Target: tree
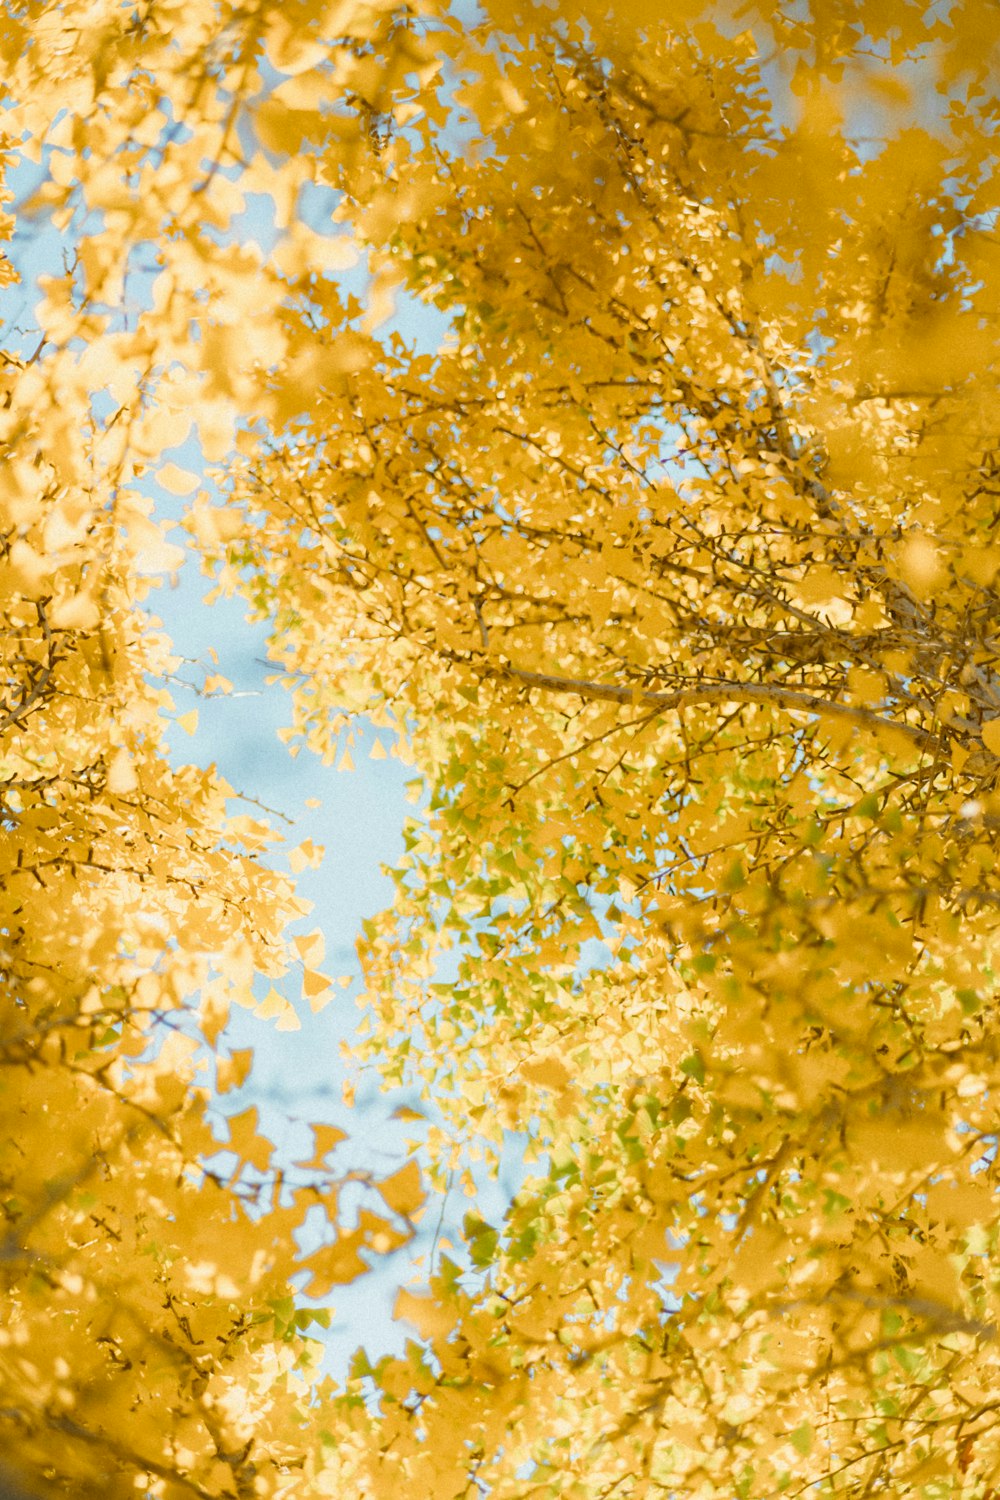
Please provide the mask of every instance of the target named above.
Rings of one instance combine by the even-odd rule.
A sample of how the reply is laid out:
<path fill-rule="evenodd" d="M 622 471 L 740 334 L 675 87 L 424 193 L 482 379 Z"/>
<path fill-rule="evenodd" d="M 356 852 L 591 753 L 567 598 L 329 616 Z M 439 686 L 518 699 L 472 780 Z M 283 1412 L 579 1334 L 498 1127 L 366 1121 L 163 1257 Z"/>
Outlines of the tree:
<path fill-rule="evenodd" d="M 1000 23 L 986 6 L 745 7 L 738 23 L 714 7 L 536 6 L 498 3 L 470 25 L 428 8 L 270 8 L 214 14 L 120 11 L 76 59 L 74 113 L 54 122 L 66 55 L 49 41 L 27 52 L 10 88 L 50 120 L 31 127 L 58 153 L 39 203 L 77 230 L 86 285 L 71 272 L 42 313 L 53 351 L 11 382 L 52 392 L 72 369 L 80 404 L 109 369 L 129 387 L 128 424 L 95 417 L 122 464 L 178 441 L 167 417 L 194 402 L 228 507 L 195 500 L 191 532 L 266 619 L 306 743 L 331 760 L 357 712 L 389 725 L 430 797 L 411 825 L 394 907 L 368 929 L 362 945 L 375 1024 L 369 1050 L 389 1079 L 418 1081 L 446 1116 L 428 1140 L 439 1183 L 518 1128 L 540 1166 L 499 1226 L 468 1215 L 465 1248 L 397 1309 L 421 1334 L 403 1359 L 359 1360 L 346 1392 L 322 1394 L 325 1444 L 292 1477 L 198 1480 L 208 1494 L 259 1481 L 294 1493 L 705 1496 L 885 1492 L 986 1500 L 1000 1484 L 996 1409 L 995 986 L 1000 679 L 997 673 L 995 76 Z M 268 259 L 224 234 L 246 191 L 272 191 L 281 239 Z M 383 329 L 395 294 L 435 304 L 451 331 L 435 354 Z M 153 243 L 157 278 L 138 330 L 113 324 L 128 256 Z M 36 591 L 26 681 L 9 702 L 30 701 L 50 659 Z M 305 223 L 303 185 L 335 195 L 332 233 Z M 371 276 L 363 307 L 336 276 L 353 243 Z"/>
<path fill-rule="evenodd" d="M 499 7 L 484 30 L 451 37 L 437 107 L 422 99 L 359 165 L 317 150 L 379 280 L 436 303 L 453 327 L 436 358 L 356 327 L 333 287 L 295 286 L 332 355 L 304 416 L 285 400 L 271 455 L 248 457 L 233 497 L 266 518 L 230 555 L 275 623 L 307 740 L 331 750 L 344 706 L 389 716 L 434 791 L 426 816 L 414 820 L 396 904 L 365 942 L 378 1058 L 442 1102 L 460 1141 L 526 1128 L 543 1167 L 499 1227 L 468 1220 L 476 1282 L 444 1260 L 427 1302 L 403 1302 L 427 1349 L 377 1368 L 381 1408 L 365 1417 L 367 1482 L 374 1493 L 766 1495 L 810 1490 L 984 1495 L 996 1478 L 993 1274 L 995 832 L 1000 700 L 996 671 L 995 216 L 989 56 L 997 35 L 981 16 L 892 6 L 794 23 L 765 6 L 745 11 L 743 35 L 691 14 L 607 32 L 596 8 L 556 18 Z M 306 316 L 292 331 L 294 372 L 321 358 Z M 435 962 L 457 949 L 457 980 L 437 983 Z"/>
<path fill-rule="evenodd" d="M 232 1115 L 221 1133 L 206 1106 L 244 1080 L 251 1056 L 217 1047 L 232 1002 L 284 1019 L 292 1007 L 276 990 L 260 995 L 318 942 L 286 932 L 308 909 L 268 859 L 277 838 L 266 822 L 232 806 L 233 792 L 213 770 L 170 765 L 163 744 L 179 664 L 147 604 L 152 575 L 176 567 L 180 554 L 154 522 L 141 477 L 190 427 L 191 377 L 171 351 L 170 307 L 136 328 L 125 282 L 143 271 L 125 173 L 158 146 L 171 85 L 180 93 L 171 117 L 180 134 L 191 88 L 213 131 L 214 84 L 198 86 L 194 62 L 217 62 L 226 34 L 211 48 L 193 15 L 191 39 L 163 12 L 103 14 L 42 6 L 5 17 L 5 168 L 39 158 L 54 189 L 89 190 L 88 204 L 55 215 L 70 240 L 66 276 L 49 280 L 34 337 L 21 332 L 26 296 L 11 260 L 0 263 L 5 299 L 0 536 L 3 613 L 0 677 L 0 1251 L 4 1315 L 0 1338 L 0 1489 L 87 1496 L 242 1497 L 299 1493 L 322 1464 L 322 1424 L 308 1405 L 318 1346 L 304 1332 L 329 1314 L 295 1304 L 292 1278 L 304 1271 L 316 1296 L 366 1270 L 363 1253 L 405 1243 L 420 1195 L 413 1166 L 391 1180 L 351 1225 L 337 1208 L 346 1173 L 328 1160 L 341 1133 L 317 1124 L 314 1157 L 279 1175 L 253 1108 Z M 162 226 L 173 162 L 165 145 L 157 160 L 158 195 L 136 200 L 137 222 Z M 225 445 L 225 406 L 206 399 L 199 413 L 204 445 Z M 307 1251 L 298 1231 L 316 1207 L 329 1218 L 330 1234 Z M 25 208 L 2 224 L 8 241 L 31 220 Z M 318 997 L 326 980 L 308 970 L 304 988 Z M 185 190 L 190 212 L 212 219 L 206 207 Z"/>

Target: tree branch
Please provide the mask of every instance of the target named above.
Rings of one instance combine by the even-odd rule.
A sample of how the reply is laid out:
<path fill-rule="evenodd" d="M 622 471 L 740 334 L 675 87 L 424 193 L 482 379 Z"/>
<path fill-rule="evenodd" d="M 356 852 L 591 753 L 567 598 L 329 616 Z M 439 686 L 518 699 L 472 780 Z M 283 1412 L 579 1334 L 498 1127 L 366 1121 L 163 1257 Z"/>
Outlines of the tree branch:
<path fill-rule="evenodd" d="M 927 730 L 880 715 L 872 710 L 836 702 L 812 693 L 766 684 L 725 683 L 694 685 L 671 692 L 659 692 L 529 671 L 512 666 L 492 669 L 490 675 L 503 676 L 547 692 L 570 694 L 579 698 L 619 703 L 632 706 L 645 706 L 664 711 L 714 703 L 772 706 L 815 715 L 838 717 L 872 730 L 891 730 L 907 737 L 916 748 L 925 750 L 937 747 L 937 737 Z"/>

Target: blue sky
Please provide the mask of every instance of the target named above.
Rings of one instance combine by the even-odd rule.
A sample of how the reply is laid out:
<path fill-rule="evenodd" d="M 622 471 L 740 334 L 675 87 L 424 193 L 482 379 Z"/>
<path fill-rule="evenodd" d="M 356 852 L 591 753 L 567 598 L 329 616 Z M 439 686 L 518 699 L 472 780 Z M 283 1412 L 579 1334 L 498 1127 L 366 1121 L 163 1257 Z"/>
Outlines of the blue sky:
<path fill-rule="evenodd" d="M 360 987 L 355 942 L 362 921 L 390 902 L 393 886 L 382 867 L 393 865 L 402 852 L 401 825 L 412 809 L 404 790 L 414 771 L 393 758 L 368 759 L 374 735 L 367 725 L 354 751 L 355 771 L 338 772 L 304 750 L 293 759 L 277 734 L 291 719 L 291 704 L 280 686 L 267 684 L 267 624 L 248 622 L 241 599 L 205 600 L 214 587 L 190 550 L 177 574 L 157 579 L 146 602 L 150 614 L 159 618 L 185 663 L 170 686 L 179 715 L 197 706 L 199 723 L 192 736 L 173 724 L 168 735 L 173 762 L 215 765 L 234 789 L 272 808 L 291 848 L 307 838 L 326 849 L 322 864 L 298 875 L 299 892 L 315 904 L 301 930 L 322 929 L 326 940 L 325 972 L 354 977 L 318 1017 L 298 1003 L 298 976 L 291 972 L 283 986 L 298 1010 L 302 1030 L 285 1033 L 244 1011 L 237 1013 L 221 1045 L 254 1048 L 254 1070 L 246 1087 L 219 1102 L 227 1114 L 258 1105 L 263 1130 L 275 1143 L 282 1162 L 311 1154 L 309 1123 L 335 1122 L 349 1134 L 335 1164 L 385 1177 L 402 1165 L 415 1125 L 391 1119 L 398 1105 L 418 1103 L 412 1093 L 382 1093 L 373 1074 L 357 1076 L 354 1108 L 344 1106 L 341 1088 L 351 1070 L 342 1053 L 362 1018 L 355 1000 Z M 341 1377 L 355 1348 L 363 1342 L 372 1357 L 400 1349 L 412 1330 L 392 1322 L 396 1288 L 412 1280 L 416 1256 L 427 1253 L 439 1234 L 457 1241 L 470 1201 L 457 1190 L 444 1202 L 432 1198 L 414 1244 L 379 1262 L 371 1274 L 337 1292 L 323 1367 Z M 59 234 L 43 219 L 19 223 L 11 252 L 23 281 L 0 296 L 5 346 L 19 347 L 14 327 L 30 328 L 38 275 L 61 273 L 73 226 Z M 436 350 L 446 326 L 440 312 L 403 297 L 390 326 L 421 349 Z M 500 1184 L 481 1182 L 478 1212 L 496 1223 L 524 1173 L 518 1144 L 514 1140 Z M 268 247 L 275 242 L 268 199 L 255 198 L 233 228 L 233 236 Z M 233 682 L 233 694 L 204 698 L 193 687 L 215 670 Z M 177 520 L 184 505 L 149 480 L 159 519 Z M 38 180 L 37 169 L 27 165 L 10 175 L 16 199 L 27 196 Z M 194 441 L 166 455 L 187 470 L 202 473 Z M 363 300 L 366 274 L 362 266 L 350 274 L 351 290 Z M 133 280 L 129 293 L 142 298 Z M 170 540 L 184 540 L 178 528 Z"/>
<path fill-rule="evenodd" d="M 324 765 L 305 749 L 294 760 L 277 734 L 291 719 L 291 703 L 279 685 L 268 685 L 267 624 L 248 622 L 241 599 L 204 600 L 214 585 L 200 573 L 198 557 L 191 552 L 173 583 L 165 577 L 149 597 L 148 608 L 162 621 L 194 682 L 200 682 L 206 669 L 218 671 L 233 683 L 233 694 L 205 698 L 172 684 L 179 713 L 198 706 L 198 728 L 190 737 L 175 725 L 169 734 L 174 761 L 216 765 L 237 792 L 246 792 L 291 822 L 282 826 L 291 848 L 307 837 L 326 850 L 321 865 L 297 876 L 298 891 L 315 904 L 301 930 L 322 929 L 326 939 L 325 972 L 354 978 L 317 1017 L 297 1004 L 301 1031 L 281 1032 L 247 1012 L 237 1012 L 225 1037 L 231 1047 L 253 1047 L 255 1066 L 246 1088 L 222 1101 L 227 1114 L 257 1104 L 264 1132 L 277 1144 L 279 1161 L 312 1154 L 308 1123 L 337 1123 L 350 1137 L 338 1152 L 337 1165 L 387 1175 L 403 1164 L 417 1126 L 391 1118 L 400 1104 L 423 1107 L 414 1091 L 382 1092 L 375 1074 L 360 1075 L 343 1054 L 363 1016 L 357 1005 L 359 971 L 354 945 L 362 923 L 390 902 L 394 886 L 382 867 L 392 866 L 403 852 L 402 824 L 413 809 L 405 794 L 414 770 L 393 758 L 369 759 L 375 733 L 364 723 L 353 753 L 356 770 L 344 772 Z M 459 1243 L 461 1221 L 473 1205 L 457 1188 L 444 1201 L 432 1196 L 414 1243 L 376 1263 L 371 1275 L 338 1290 L 330 1302 L 336 1311 L 326 1340 L 324 1369 L 342 1378 L 356 1346 L 364 1343 L 371 1358 L 400 1350 L 413 1331 L 391 1320 L 396 1289 L 414 1279 L 416 1257 L 427 1258 L 439 1237 Z M 499 1182 L 478 1179 L 477 1212 L 497 1223 L 524 1176 L 520 1142 L 510 1135 Z M 402 308 L 396 324 L 407 337 L 417 338 L 423 309 L 411 304 Z M 347 1076 L 357 1083 L 353 1109 L 342 1104 L 342 1084 Z M 298 1002 L 298 977 L 292 972 L 283 985 L 288 999 Z M 383 729 L 378 736 L 391 753 L 391 743 Z M 217 655 L 217 667 L 210 665 L 209 646 Z"/>
<path fill-rule="evenodd" d="M 402 851 L 401 826 L 408 810 L 403 783 L 413 773 L 392 758 L 373 761 L 359 750 L 354 773 L 337 772 L 305 751 L 293 760 L 276 733 L 290 718 L 290 706 L 280 687 L 266 685 L 266 626 L 248 624 L 242 600 L 221 600 L 210 606 L 203 601 L 208 581 L 201 576 L 196 559 L 190 556 L 173 587 L 167 584 L 150 597 L 149 606 L 161 618 L 179 653 L 207 669 L 209 644 L 218 655 L 218 670 L 233 682 L 234 694 L 203 699 L 173 687 L 179 710 L 197 705 L 200 719 L 194 737 L 174 730 L 171 748 L 176 762 L 214 763 L 236 791 L 249 794 L 293 821 L 284 831 L 293 846 L 307 836 L 326 850 L 321 866 L 298 876 L 299 891 L 316 905 L 302 930 L 320 927 L 327 938 L 326 972 L 357 975 L 354 941 L 362 919 L 380 909 L 391 898 L 391 883 L 380 868 L 394 863 Z M 341 1101 L 346 1068 L 340 1049 L 359 1023 L 356 981 L 317 1016 L 298 1005 L 302 1031 L 285 1033 L 243 1011 L 237 1013 L 226 1036 L 231 1047 L 254 1047 L 254 1071 L 245 1090 L 224 1100 L 227 1113 L 258 1104 L 264 1128 L 286 1161 L 310 1154 L 308 1122 L 338 1123 L 352 1138 L 341 1150 L 344 1164 L 386 1175 L 403 1163 L 407 1128 L 389 1119 L 394 1107 L 410 1097 L 381 1095 L 374 1080 L 358 1086 L 356 1108 L 347 1111 Z M 329 1335 L 328 1368 L 340 1374 L 355 1344 L 365 1340 L 382 1351 L 398 1343 L 401 1332 L 391 1323 L 392 1281 L 406 1279 L 409 1258 L 399 1254 L 388 1278 L 383 1274 L 342 1290 L 335 1302 L 337 1313 Z M 297 979 L 293 972 L 285 983 L 289 999 L 297 1001 Z M 305 807 L 319 798 L 320 808 Z"/>

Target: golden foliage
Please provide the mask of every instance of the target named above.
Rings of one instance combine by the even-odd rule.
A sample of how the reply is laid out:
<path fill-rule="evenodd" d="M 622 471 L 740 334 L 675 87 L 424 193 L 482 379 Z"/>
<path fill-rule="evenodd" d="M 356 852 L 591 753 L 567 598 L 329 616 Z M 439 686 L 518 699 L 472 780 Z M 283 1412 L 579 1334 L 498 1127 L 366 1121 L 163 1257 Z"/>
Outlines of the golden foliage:
<path fill-rule="evenodd" d="M 296 1308 L 289 1279 L 309 1266 L 297 1234 L 317 1203 L 336 1221 L 337 1172 L 322 1159 L 284 1192 L 253 1110 L 231 1118 L 229 1141 L 218 1140 L 206 1112 L 214 1074 L 221 1092 L 246 1078 L 248 1055 L 212 1057 L 232 1003 L 256 1006 L 255 981 L 280 978 L 295 960 L 284 929 L 308 909 L 265 858 L 275 836 L 264 822 L 228 812 L 232 791 L 215 772 L 168 762 L 163 733 L 176 714 L 167 683 L 180 666 L 147 603 L 151 577 L 176 567 L 180 554 L 154 520 L 140 480 L 190 430 L 206 347 L 176 289 L 155 282 L 149 321 L 132 319 L 125 288 L 140 242 L 182 233 L 185 211 L 205 241 L 239 191 L 224 176 L 210 198 L 196 194 L 192 163 L 207 153 L 206 183 L 226 164 L 225 55 L 247 49 L 247 21 L 154 6 L 142 13 L 101 6 L 4 10 L 5 168 L 40 159 L 48 177 L 32 202 L 2 223 L 8 241 L 40 214 L 65 231 L 75 253 L 64 277 L 44 280 L 39 334 L 27 341 L 17 321 L 27 294 L 6 259 L 0 477 L 0 1196 L 0 1272 L 5 1310 L 0 1333 L 0 1447 L 5 1480 L 70 1495 L 250 1496 L 299 1493 L 321 1459 L 322 1441 L 308 1398 L 319 1346 L 303 1332 L 325 1313 Z M 225 456 L 238 415 L 229 392 L 198 401 L 198 431 L 206 453 Z M 359 1246 L 377 1251 L 405 1242 L 410 1230 L 391 1219 L 360 1227 Z M 198 264 L 195 236 L 175 244 L 178 284 Z M 167 463 L 159 477 L 176 494 L 191 489 L 181 469 Z M 168 127 L 189 117 L 204 125 L 181 146 Z M 225 1150 L 236 1168 L 221 1177 L 215 1159 Z M 315 997 L 327 982 L 308 973 L 306 991 Z M 225 329 L 226 306 L 211 305 Z M 355 1253 L 351 1275 L 368 1268 Z"/>
<path fill-rule="evenodd" d="M 6 32 L 8 149 L 42 160 L 46 179 L 28 206 L 72 241 L 70 270 L 45 284 L 38 349 L 5 354 L 3 738 L 7 1287 L 0 1412 L 16 1462 L 73 1494 L 139 1482 L 164 1495 L 719 1496 L 891 1493 L 987 1500 L 1000 1484 L 995 1098 L 1000 712 L 995 86 L 1000 15 L 985 3 L 841 5 L 715 7 L 494 0 L 468 24 L 429 4 L 173 6 L 27 6 Z M 396 1306 L 421 1338 L 308 1406 L 287 1279 L 301 1265 L 319 1296 L 404 1240 L 425 1191 L 413 1162 L 381 1184 L 381 1204 L 301 1262 L 295 1242 L 308 1194 L 257 1216 L 200 1165 L 213 1150 L 197 1063 L 254 977 L 282 973 L 294 892 L 266 867 L 267 830 L 226 816 L 226 790 L 209 773 L 169 767 L 160 747 L 169 647 L 141 611 L 144 572 L 176 565 L 137 484 L 148 467 L 179 497 L 199 484 L 168 458 L 194 424 L 227 504 L 194 493 L 188 525 L 208 561 L 273 624 L 275 656 L 295 696 L 295 733 L 332 763 L 351 714 L 391 730 L 430 796 L 410 825 L 393 907 L 367 927 L 362 947 L 383 1075 L 418 1085 L 444 1115 L 427 1137 L 439 1180 L 523 1130 L 539 1167 L 496 1227 L 470 1214 L 463 1251 Z M 230 231 L 251 193 L 272 195 L 277 243 L 272 253 Z M 231 1120 L 231 1146 L 252 1184 L 271 1163 L 250 1111 Z M 448 328 L 438 349 L 408 344 L 392 314 L 424 303 Z M 316 1008 L 329 989 L 315 935 L 299 942 Z M 355 260 L 369 278 L 363 302 L 342 280 Z"/>

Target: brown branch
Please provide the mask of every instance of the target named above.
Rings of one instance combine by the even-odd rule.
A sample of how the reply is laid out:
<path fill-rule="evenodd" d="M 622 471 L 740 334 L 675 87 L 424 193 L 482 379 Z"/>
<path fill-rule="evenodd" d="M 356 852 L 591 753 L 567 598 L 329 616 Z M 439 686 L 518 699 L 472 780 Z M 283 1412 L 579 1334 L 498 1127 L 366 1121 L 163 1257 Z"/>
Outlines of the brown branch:
<path fill-rule="evenodd" d="M 49 1426 L 81 1442 L 100 1449 L 124 1466 L 131 1467 L 137 1476 L 149 1474 L 165 1480 L 172 1485 L 186 1490 L 198 1500 L 217 1500 L 218 1490 L 207 1491 L 193 1476 L 184 1473 L 176 1466 L 142 1454 L 104 1431 L 91 1430 L 67 1415 L 46 1414 Z"/>
<path fill-rule="evenodd" d="M 489 668 L 490 675 L 505 677 L 547 692 L 570 694 L 579 698 L 649 707 L 662 712 L 713 703 L 770 706 L 821 716 L 838 717 L 869 729 L 893 730 L 907 737 L 917 749 L 926 750 L 937 747 L 937 737 L 927 730 L 880 715 L 872 710 L 836 702 L 812 693 L 763 684 L 731 683 L 699 684 L 666 693 L 524 670 L 513 666 Z"/>
<path fill-rule="evenodd" d="M 21 702 L 6 710 L 0 718 L 0 733 L 23 719 L 34 706 L 49 684 L 55 665 L 55 650 L 51 630 L 49 626 L 42 601 L 37 601 L 36 608 L 46 647 L 46 660 L 38 672 L 33 683 L 25 694 Z"/>

